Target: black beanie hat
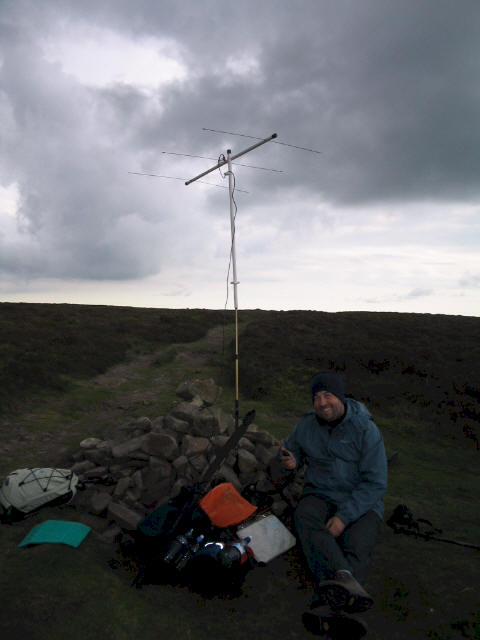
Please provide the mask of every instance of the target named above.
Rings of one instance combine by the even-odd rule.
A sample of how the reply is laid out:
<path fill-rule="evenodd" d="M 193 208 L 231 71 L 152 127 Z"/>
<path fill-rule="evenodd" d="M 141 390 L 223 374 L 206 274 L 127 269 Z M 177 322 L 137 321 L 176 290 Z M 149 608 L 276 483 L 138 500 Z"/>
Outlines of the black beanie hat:
<path fill-rule="evenodd" d="M 344 386 L 342 378 L 335 371 L 323 371 L 325 372 L 320 372 L 313 376 L 311 383 L 312 401 L 315 395 L 318 391 L 327 391 L 333 394 L 343 402 L 345 398 Z"/>

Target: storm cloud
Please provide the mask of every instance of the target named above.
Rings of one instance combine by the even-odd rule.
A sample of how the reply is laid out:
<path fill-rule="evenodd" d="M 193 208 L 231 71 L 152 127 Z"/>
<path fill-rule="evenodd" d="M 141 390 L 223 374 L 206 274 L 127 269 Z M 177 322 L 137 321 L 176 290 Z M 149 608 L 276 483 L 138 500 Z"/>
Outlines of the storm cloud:
<path fill-rule="evenodd" d="M 460 313 L 478 314 L 479 242 L 480 90 L 480 6 L 477 1 L 409 0 L 399 3 L 387 0 L 274 2 L 175 2 L 166 1 L 44 2 L 0 1 L 0 198 L 0 286 L 10 300 L 17 281 L 21 300 L 42 279 L 63 283 L 103 284 L 155 280 L 166 297 L 151 302 L 159 306 L 221 306 L 229 250 L 228 191 L 197 183 L 186 188 L 181 182 L 209 168 L 226 148 L 238 153 L 256 140 L 275 132 L 279 138 L 238 160 L 235 169 L 239 254 L 250 292 L 245 299 L 250 306 L 329 309 L 361 308 L 452 312 L 452 300 Z M 217 170 L 204 181 L 224 187 L 227 182 Z M 135 299 L 121 299 L 116 291 L 114 304 L 146 304 Z"/>

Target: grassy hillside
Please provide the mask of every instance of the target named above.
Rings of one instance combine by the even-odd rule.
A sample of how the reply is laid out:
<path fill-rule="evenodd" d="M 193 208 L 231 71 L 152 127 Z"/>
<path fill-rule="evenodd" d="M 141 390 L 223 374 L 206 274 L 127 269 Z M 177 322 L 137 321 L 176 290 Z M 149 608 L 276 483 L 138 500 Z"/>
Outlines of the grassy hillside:
<path fill-rule="evenodd" d="M 447 538 L 480 544 L 478 451 L 480 318 L 378 313 L 267 312 L 241 311 L 240 360 L 241 414 L 255 407 L 258 425 L 280 438 L 288 433 L 300 413 L 310 408 L 308 380 L 317 369 L 332 368 L 342 372 L 348 391 L 368 404 L 384 436 L 388 452 L 398 451 L 400 456 L 389 472 L 389 486 L 385 499 L 387 516 L 397 504 L 406 502 L 416 517 L 428 518 Z M 0 304 L 0 355 L 2 415 L 2 469 L 14 459 L 15 465 L 32 464 L 48 455 L 54 465 L 57 431 L 77 442 L 81 437 L 100 435 L 105 425 L 139 415 L 158 416 L 175 402 L 174 388 L 187 377 L 214 377 L 225 389 L 220 403 L 227 409 L 233 405 L 232 313 L 226 313 L 227 326 L 222 328 L 224 312 L 203 310 L 160 310 L 68 305 Z M 233 600 L 205 600 L 181 587 L 154 586 L 138 591 L 129 587 L 131 575 L 108 567 L 112 550 L 91 535 L 77 550 L 55 544 L 20 550 L 16 546 L 36 523 L 48 519 L 75 519 L 77 513 L 68 506 L 44 511 L 14 527 L 0 526 L 0 589 L 2 593 L 0 632 L 10 639 L 52 640 L 102 638 L 109 640 L 164 637 L 197 640 L 207 637 L 234 640 L 286 638 L 297 640 L 312 638 L 301 626 L 300 615 L 311 599 L 311 586 L 295 550 L 248 574 L 242 596 Z M 478 589 L 478 550 L 395 535 L 387 526 L 375 552 L 368 587 L 377 602 L 366 616 L 370 629 L 368 640 L 405 640 L 425 638 L 432 640 L 480 640 L 480 595 Z M 126 375 L 122 364 L 129 361 L 135 365 L 133 375 Z M 102 387 L 96 374 L 106 371 L 106 383 Z M 153 360 L 138 355 L 154 352 Z M 112 374 L 120 366 L 121 376 Z"/>
<path fill-rule="evenodd" d="M 122 361 L 128 356 L 140 350 L 149 350 L 173 343 L 191 341 L 200 338 L 212 324 L 220 324 L 225 313 L 215 311 L 140 309 L 121 307 L 69 305 L 0 303 L 0 409 L 15 409 L 20 401 L 39 391 L 66 390 L 71 377 L 91 377 Z"/>
<path fill-rule="evenodd" d="M 252 398 L 274 398 L 281 403 L 294 401 L 299 412 L 306 403 L 310 376 L 320 369 L 335 369 L 343 376 L 347 390 L 357 398 L 365 401 L 377 417 L 389 419 L 406 419 L 430 425 L 436 433 L 461 440 L 466 437 L 478 446 L 480 411 L 480 380 L 478 375 L 480 358 L 480 319 L 471 317 L 411 314 L 351 312 L 333 313 L 292 311 L 288 312 L 255 312 L 247 316 L 251 319 L 241 337 L 240 358 L 240 372 L 244 392 Z"/>

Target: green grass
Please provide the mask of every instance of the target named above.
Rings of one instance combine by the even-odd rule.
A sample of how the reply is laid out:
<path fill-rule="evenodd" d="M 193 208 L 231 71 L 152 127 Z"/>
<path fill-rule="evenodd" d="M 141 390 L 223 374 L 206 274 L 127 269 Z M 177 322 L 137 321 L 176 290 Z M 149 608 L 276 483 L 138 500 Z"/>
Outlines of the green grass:
<path fill-rule="evenodd" d="M 480 492 L 479 455 L 474 441 L 463 436 L 462 424 L 480 412 L 478 382 L 471 374 L 478 369 L 480 319 L 409 314 L 336 314 L 250 311 L 242 314 L 240 345 L 240 415 L 255 408 L 257 425 L 281 439 L 287 435 L 303 412 L 310 409 L 308 378 L 317 368 L 340 367 L 350 392 L 366 402 L 383 434 L 388 452 L 400 452 L 389 472 L 389 485 L 385 500 L 387 517 L 398 503 L 406 503 L 416 518 L 425 518 L 443 530 L 443 537 L 480 544 L 478 497 Z M 218 403 L 225 411 L 234 412 L 232 324 L 226 325 L 224 342 L 209 343 L 205 333 L 222 322 L 222 312 L 127 309 L 47 305 L 0 305 L 0 326 L 8 326 L 8 343 L 0 347 L 0 364 L 25 342 L 38 346 L 55 325 L 57 332 L 70 336 L 70 351 L 64 350 L 65 341 L 47 341 L 50 356 L 37 364 L 45 374 L 34 386 L 22 385 L 22 395 L 1 425 L 4 445 L 15 437 L 18 457 L 1 456 L 0 473 L 10 471 L 6 462 L 20 466 L 35 465 L 50 433 L 64 433 L 63 447 L 74 447 L 84 436 L 99 435 L 107 425 L 136 416 L 163 416 L 177 400 L 174 389 L 186 378 L 212 377 L 225 389 Z M 129 587 L 133 574 L 108 567 L 113 550 L 90 534 L 78 549 L 53 544 L 20 550 L 17 545 L 35 523 L 48 519 L 75 519 L 76 511 L 67 506 L 42 512 L 17 526 L 0 526 L 0 591 L 2 595 L 0 630 L 8 640 L 125 639 L 170 637 L 197 640 L 207 637 L 236 640 L 279 637 L 295 640 L 310 638 L 301 625 L 300 614 L 311 598 L 311 584 L 295 550 L 249 573 L 240 598 L 206 600 L 184 587 L 168 585 L 149 586 L 139 591 Z M 377 603 L 365 616 L 370 627 L 369 640 L 399 640 L 427 638 L 435 640 L 480 640 L 478 576 L 478 551 L 435 541 L 395 535 L 387 526 L 375 550 L 368 586 Z M 97 327 L 99 344 L 108 328 L 117 327 L 123 346 L 108 366 L 98 348 L 89 350 L 81 370 L 65 370 L 62 358 L 85 346 L 86 335 L 94 336 Z M 152 353 L 152 361 L 117 386 L 99 387 L 93 376 L 135 354 Z M 14 369 L 10 369 L 10 390 L 20 383 Z M 75 340 L 69 330 L 91 327 Z M 182 360 L 180 353 L 187 352 L 193 357 Z M 61 390 L 50 382 L 61 379 Z"/>

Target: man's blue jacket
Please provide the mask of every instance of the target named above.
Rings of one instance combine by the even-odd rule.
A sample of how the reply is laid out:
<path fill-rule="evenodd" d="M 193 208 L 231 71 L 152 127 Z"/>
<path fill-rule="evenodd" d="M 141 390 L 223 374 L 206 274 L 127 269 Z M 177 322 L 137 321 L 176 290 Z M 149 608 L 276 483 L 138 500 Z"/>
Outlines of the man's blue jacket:
<path fill-rule="evenodd" d="M 314 411 L 305 414 L 285 441 L 285 447 L 295 456 L 298 470 L 305 462 L 306 466 L 303 495 L 314 494 L 337 506 L 336 514 L 345 525 L 355 521 L 371 509 L 383 519 L 383 503 L 382 499 L 387 487 L 387 461 L 383 439 L 369 412 L 362 403 L 347 397 L 344 402 L 346 413 L 342 421 L 329 431 L 328 425 L 319 422 Z"/>

